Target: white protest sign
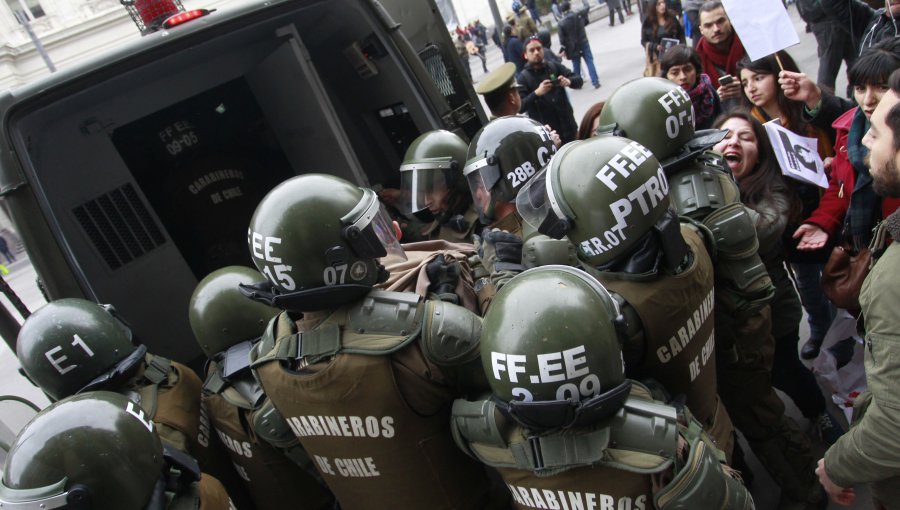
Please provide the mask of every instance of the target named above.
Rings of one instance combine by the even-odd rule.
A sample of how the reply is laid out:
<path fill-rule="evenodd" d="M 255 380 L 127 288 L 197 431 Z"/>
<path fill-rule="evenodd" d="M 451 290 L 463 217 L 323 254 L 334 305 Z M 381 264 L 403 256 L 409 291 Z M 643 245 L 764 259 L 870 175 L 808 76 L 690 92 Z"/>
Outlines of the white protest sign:
<path fill-rule="evenodd" d="M 786 129 L 775 121 L 764 123 L 767 133 L 783 174 L 787 177 L 824 188 L 828 188 L 828 179 L 824 171 L 824 164 L 818 153 L 818 140 L 814 138 L 809 138 L 798 135 Z"/>
<path fill-rule="evenodd" d="M 757 60 L 778 51 L 799 43 L 799 38 L 788 13 L 781 0 L 722 0 L 722 4 L 748 55 L 753 60 Z"/>

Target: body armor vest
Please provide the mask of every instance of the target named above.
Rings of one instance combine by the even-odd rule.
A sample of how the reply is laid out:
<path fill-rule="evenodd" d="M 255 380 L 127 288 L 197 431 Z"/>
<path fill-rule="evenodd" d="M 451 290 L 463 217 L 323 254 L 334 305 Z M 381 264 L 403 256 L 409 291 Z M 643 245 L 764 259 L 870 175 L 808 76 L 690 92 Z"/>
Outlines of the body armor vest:
<path fill-rule="evenodd" d="M 200 459 L 204 457 L 204 451 L 207 445 L 201 445 L 198 439 L 200 432 L 200 395 L 202 383 L 194 371 L 184 365 L 159 356 L 147 354 L 142 367 L 125 385 L 122 392 L 134 400 L 146 410 L 157 427 L 161 439 L 177 449 Z"/>
<path fill-rule="evenodd" d="M 679 413 L 675 408 L 650 400 L 650 390 L 635 381 L 628 399 L 615 415 L 592 426 L 556 432 L 533 433 L 511 420 L 490 399 L 472 402 L 457 400 L 453 408 L 453 433 L 460 447 L 498 470 L 511 494 L 516 509 L 550 508 L 561 509 L 596 508 L 660 509 L 664 510 L 712 508 L 749 510 L 753 508 L 752 498 L 730 469 L 723 465 L 724 454 L 711 445 L 700 425 L 685 408 Z"/>
<path fill-rule="evenodd" d="M 689 229 L 682 227 L 682 234 L 694 255 L 693 264 L 685 271 L 677 275 L 661 275 L 652 282 L 636 282 L 605 277 L 604 273 L 596 273 L 597 278 L 607 289 L 620 295 L 638 313 L 646 345 L 643 359 L 627 360 L 625 364 L 628 377 L 636 379 L 651 377 L 657 380 L 673 395 L 684 394 L 687 398 L 687 405 L 702 424 L 708 428 L 713 424 L 717 407 L 713 301 L 714 303 L 712 264 L 700 237 Z"/>
<path fill-rule="evenodd" d="M 417 341 L 421 330 L 422 304 L 415 306 L 415 319 L 391 328 L 371 320 L 368 325 L 381 331 L 376 334 L 353 320 L 367 304 L 366 299 L 354 306 L 339 309 L 312 330 L 296 335 L 293 322 L 284 313 L 272 320 L 254 354 L 253 369 L 269 397 L 288 422 L 344 510 L 375 508 L 482 509 L 487 503 L 488 482 L 483 469 L 455 446 L 449 430 L 449 413 L 454 391 L 443 381 L 440 368 L 427 362 Z M 328 357 L 307 354 L 330 341 L 338 340 L 339 349 Z M 297 373 L 291 367 L 303 367 L 311 360 L 319 370 L 313 373 Z M 409 295 L 397 294 L 399 299 Z"/>
<path fill-rule="evenodd" d="M 334 498 L 311 474 L 288 457 L 285 453 L 259 437 L 250 425 L 256 423 L 256 413 L 261 412 L 259 408 L 255 409 L 236 405 L 223 396 L 221 388 L 217 393 L 207 395 L 205 402 L 212 425 L 225 446 L 231 460 L 249 491 L 254 504 L 258 510 L 274 510 L 283 508 L 288 505 L 304 509 L 330 509 Z M 230 377 L 253 378 L 248 369 Z M 210 363 L 209 372 L 215 372 L 221 368 L 215 363 Z"/>

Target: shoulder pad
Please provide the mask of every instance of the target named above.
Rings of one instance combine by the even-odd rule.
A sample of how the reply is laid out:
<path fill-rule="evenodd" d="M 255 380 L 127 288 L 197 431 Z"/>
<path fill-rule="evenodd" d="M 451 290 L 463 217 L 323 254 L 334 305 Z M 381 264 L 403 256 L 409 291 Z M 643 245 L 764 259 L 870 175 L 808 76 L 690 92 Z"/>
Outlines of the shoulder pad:
<path fill-rule="evenodd" d="M 420 327 L 420 306 L 421 299 L 417 294 L 409 292 L 396 292 L 373 290 L 362 299 L 350 306 L 347 311 L 348 317 L 347 329 L 362 334 L 376 334 L 406 336 Z"/>
<path fill-rule="evenodd" d="M 529 237 L 524 241 L 522 249 L 522 264 L 526 269 L 548 265 L 565 265 L 575 267 L 580 266 L 575 247 L 568 238 L 558 239 L 554 239 L 542 234 L 536 234 Z"/>
<path fill-rule="evenodd" d="M 286 449 L 296 445 L 298 441 L 282 414 L 275 408 L 270 399 L 266 398 L 257 410 L 252 413 L 252 421 L 251 426 L 254 432 L 262 439 L 269 444 L 277 448 Z"/>
<path fill-rule="evenodd" d="M 753 217 L 748 213 L 748 209 L 742 203 L 734 203 L 714 211 L 701 221 L 712 233 L 715 240 L 716 251 L 719 256 L 726 259 L 743 259 L 751 256 L 758 251 L 758 241 Z"/>
<path fill-rule="evenodd" d="M 617 304 L 623 319 L 620 323 L 624 331 L 619 332 L 622 345 L 623 355 L 626 360 L 626 368 L 630 364 L 637 364 L 643 361 L 646 354 L 646 341 L 643 330 L 643 324 L 636 309 L 629 303 L 618 293 L 610 290 L 609 294 L 614 299 Z"/>
<path fill-rule="evenodd" d="M 428 300 L 425 305 L 424 324 L 422 330 L 422 347 L 427 359 L 440 366 L 459 365 L 474 360 L 479 356 L 479 341 L 481 330 L 481 318 L 463 307 L 439 300 Z"/>
<path fill-rule="evenodd" d="M 556 474 L 576 467 L 597 465 L 642 474 L 657 473 L 669 468 L 674 462 L 678 441 L 677 413 L 674 407 L 648 400 L 642 395 L 629 397 L 622 409 L 611 419 L 603 422 L 600 426 L 544 435 L 532 435 L 521 427 L 497 418 L 496 406 L 488 400 L 470 402 L 457 400 L 453 407 L 453 434 L 464 450 L 491 467 L 509 467 L 531 471 L 542 476 Z"/>
<path fill-rule="evenodd" d="M 708 441 L 696 439 L 688 442 L 689 450 L 685 464 L 678 469 L 672 480 L 654 495 L 654 507 L 660 510 L 673 510 L 703 508 L 724 508 L 740 510 L 752 510 L 754 506 L 752 498 L 747 489 L 739 480 L 736 473 L 721 461 L 722 453 Z"/>
<path fill-rule="evenodd" d="M 293 322 L 290 318 L 288 312 L 281 312 L 269 321 L 264 330 L 260 340 L 251 349 L 249 355 L 251 366 L 258 360 L 268 357 L 275 349 L 277 338 L 293 332 Z"/>
<path fill-rule="evenodd" d="M 696 219 L 701 219 L 713 211 L 732 203 L 738 202 L 740 198 L 739 190 L 729 174 L 717 166 L 711 166 L 704 164 L 703 159 L 699 159 L 686 168 L 668 177 L 672 205 L 681 216 L 686 216 Z"/>

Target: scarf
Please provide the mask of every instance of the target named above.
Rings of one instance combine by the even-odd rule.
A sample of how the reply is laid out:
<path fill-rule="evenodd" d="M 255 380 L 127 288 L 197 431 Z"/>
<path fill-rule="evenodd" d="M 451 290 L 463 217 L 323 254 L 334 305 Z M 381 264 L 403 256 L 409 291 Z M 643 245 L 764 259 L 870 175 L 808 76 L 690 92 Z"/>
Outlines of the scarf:
<path fill-rule="evenodd" d="M 727 54 L 719 52 L 705 37 L 701 37 L 696 47 L 696 51 L 700 54 L 703 67 L 703 73 L 707 74 L 711 80 L 714 88 L 718 89 L 719 85 L 718 79 L 720 75 L 717 67 L 723 69 L 729 74 L 736 75 L 736 64 L 746 53 L 738 35 L 734 32 L 731 46 Z"/>
<path fill-rule="evenodd" d="M 704 73 L 701 73 L 696 85 L 687 91 L 693 105 L 695 117 L 694 122 L 695 126 L 704 126 L 711 122 L 715 114 L 715 90 L 708 75 Z"/>
<path fill-rule="evenodd" d="M 857 109 L 852 121 L 847 140 L 847 156 L 856 174 L 854 187 L 850 199 L 850 205 L 845 218 L 844 231 L 852 243 L 853 248 L 858 249 L 868 246 L 872 236 L 872 230 L 877 222 L 877 216 L 880 212 L 880 200 L 875 193 L 872 184 L 872 179 L 865 161 L 869 151 L 861 142 L 864 135 L 869 127 L 869 123 L 861 109 Z"/>

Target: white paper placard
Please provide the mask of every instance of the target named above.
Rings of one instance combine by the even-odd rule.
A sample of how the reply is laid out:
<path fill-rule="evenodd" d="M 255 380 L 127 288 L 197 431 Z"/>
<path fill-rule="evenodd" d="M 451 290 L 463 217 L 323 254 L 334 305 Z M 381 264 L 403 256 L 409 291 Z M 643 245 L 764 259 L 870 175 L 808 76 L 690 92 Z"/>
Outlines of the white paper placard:
<path fill-rule="evenodd" d="M 803 137 L 783 127 L 775 121 L 771 121 L 764 124 L 765 128 L 783 174 L 787 177 L 824 188 L 828 188 L 828 179 L 825 174 L 823 162 L 818 152 L 818 140 L 814 138 Z"/>
<path fill-rule="evenodd" d="M 722 0 L 722 4 L 748 55 L 754 61 L 781 50 L 799 43 L 799 38 L 788 13 L 781 0 Z"/>

